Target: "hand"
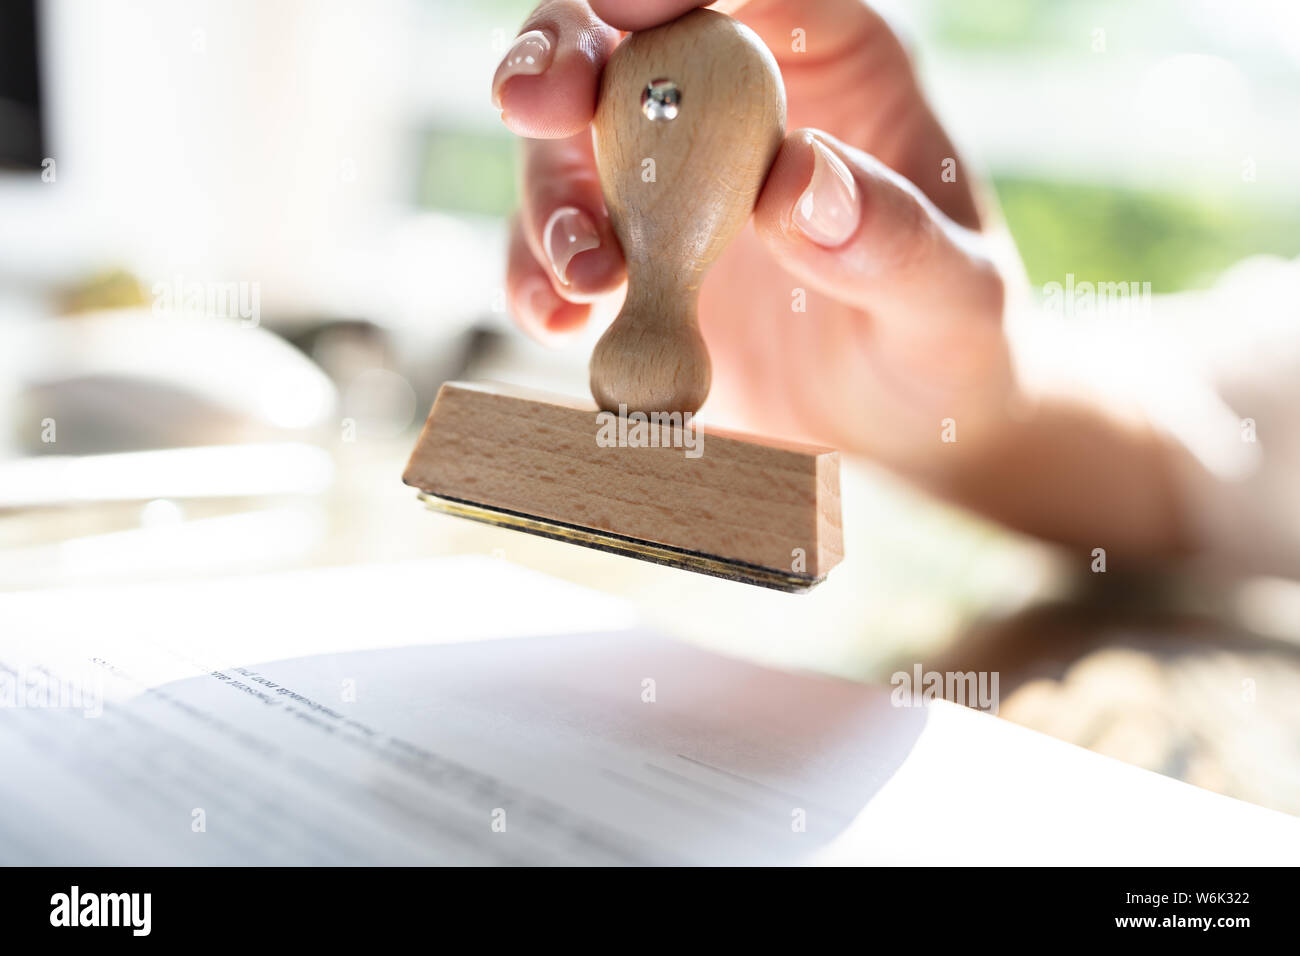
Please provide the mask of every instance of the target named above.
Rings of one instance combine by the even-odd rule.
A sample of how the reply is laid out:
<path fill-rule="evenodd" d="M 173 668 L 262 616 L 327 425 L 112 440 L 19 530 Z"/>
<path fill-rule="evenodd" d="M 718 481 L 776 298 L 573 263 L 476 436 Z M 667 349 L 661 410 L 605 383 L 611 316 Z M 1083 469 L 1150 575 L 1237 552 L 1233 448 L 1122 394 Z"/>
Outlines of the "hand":
<path fill-rule="evenodd" d="M 807 438 L 871 456 L 934 492 L 1026 532 L 1082 549 L 1107 546 L 1114 556 L 1145 559 L 1181 554 L 1200 546 L 1170 475 L 1197 468 L 1180 444 L 1140 421 L 1126 421 L 1075 397 L 1021 393 L 1016 383 L 1002 326 L 1004 302 L 1022 286 L 1020 266 L 1006 234 L 993 230 L 978 187 L 926 103 L 904 48 L 882 19 L 860 0 L 736 0 L 721 5 L 751 27 L 775 54 L 787 87 L 789 133 L 770 171 L 748 229 L 728 248 L 702 285 L 700 321 L 713 361 L 713 390 L 704 411 L 765 435 Z M 686 0 L 548 0 L 536 9 L 494 78 L 493 95 L 508 127 L 525 137 L 521 211 L 512 227 L 507 283 L 514 312 L 534 335 L 549 339 L 583 325 L 593 300 L 616 292 L 624 278 L 622 255 L 604 209 L 589 136 L 601 71 L 620 34 L 664 23 L 699 4 Z M 958 442 L 941 441 L 945 419 L 954 420 Z M 793 310 L 800 289 L 806 292 L 805 312 Z"/>
<path fill-rule="evenodd" d="M 924 100 L 905 50 L 883 20 L 858 0 L 753 0 L 732 11 L 767 43 L 784 72 L 790 129 L 754 210 L 755 230 L 743 233 L 716 264 L 702 287 L 700 322 L 714 365 L 714 389 L 708 408 L 765 434 L 807 437 L 870 453 L 895 466 L 918 465 L 940 445 L 941 418 L 950 417 L 974 428 L 1005 403 L 1012 384 L 1001 327 L 1004 285 L 980 231 L 981 217 L 967 170 Z M 530 139 L 525 143 L 521 211 L 513 227 L 507 283 L 515 313 L 525 328 L 546 339 L 584 324 L 594 299 L 615 291 L 623 280 L 622 256 L 603 208 L 589 137 L 602 66 L 619 39 L 612 26 L 632 31 L 665 22 L 698 5 L 684 0 L 547 0 L 533 13 L 495 78 L 493 92 L 507 127 Z M 796 49 L 795 30 L 802 31 L 804 49 Z"/>

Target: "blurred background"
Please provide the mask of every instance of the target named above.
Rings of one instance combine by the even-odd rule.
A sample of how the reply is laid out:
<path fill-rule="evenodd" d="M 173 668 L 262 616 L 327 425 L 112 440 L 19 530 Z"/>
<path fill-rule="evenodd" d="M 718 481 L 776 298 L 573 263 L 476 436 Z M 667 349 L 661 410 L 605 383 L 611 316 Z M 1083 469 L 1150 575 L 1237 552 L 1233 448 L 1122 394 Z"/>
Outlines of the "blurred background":
<path fill-rule="evenodd" d="M 922 497 L 861 460 L 845 462 L 846 564 L 815 593 L 795 599 L 425 513 L 399 475 L 440 381 L 484 376 L 584 395 L 591 335 L 561 352 L 546 351 L 513 331 L 503 292 L 505 217 L 515 205 L 514 145 L 489 102 L 490 77 L 531 6 L 526 0 L 279 0 L 8 0 L 0 14 L 0 590 L 168 579 L 463 553 L 492 554 L 634 600 L 653 623 L 680 638 L 761 662 L 879 682 L 912 665 L 1000 670 L 1003 716 L 1146 767 L 1262 804 L 1300 814 L 1300 588 L 1286 580 L 1208 581 L 1183 575 L 1078 577 L 1060 555 Z M 912 46 L 934 103 L 969 159 L 989 173 L 1035 289 L 1050 281 L 1144 279 L 1158 297 L 1206 287 L 1248 255 L 1300 256 L 1300 5 L 1285 0 L 918 0 L 882 5 Z"/>

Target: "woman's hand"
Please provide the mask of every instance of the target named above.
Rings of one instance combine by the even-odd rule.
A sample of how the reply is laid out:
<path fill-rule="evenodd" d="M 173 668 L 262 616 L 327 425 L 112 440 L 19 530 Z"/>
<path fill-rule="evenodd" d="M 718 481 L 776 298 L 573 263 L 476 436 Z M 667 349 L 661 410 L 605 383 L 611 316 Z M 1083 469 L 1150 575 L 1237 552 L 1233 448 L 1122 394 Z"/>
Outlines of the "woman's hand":
<path fill-rule="evenodd" d="M 714 266 L 701 291 L 700 322 L 714 366 L 712 409 L 765 434 L 807 437 L 871 454 L 903 469 L 937 453 L 943 417 L 976 428 L 1005 403 L 1012 384 L 1001 327 L 1004 285 L 980 233 L 981 217 L 968 173 L 924 99 L 904 48 L 883 20 L 858 0 L 753 0 L 730 11 L 759 35 L 777 57 L 787 89 L 789 129 L 754 211 L 755 230 L 744 232 Z M 621 252 L 603 207 L 589 136 L 601 71 L 622 30 L 641 29 L 667 21 L 698 5 L 684 0 L 546 0 L 529 18 L 494 79 L 493 94 L 508 127 L 526 137 L 520 211 L 513 228 L 507 285 L 515 312 L 527 329 L 546 339 L 584 324 L 593 300 L 616 290 L 624 278 Z"/>
<path fill-rule="evenodd" d="M 860 0 L 753 0 L 720 5 L 754 30 L 773 51 L 787 90 L 789 131 L 755 206 L 754 225 L 729 246 L 707 277 L 700 296 L 700 324 L 714 365 L 708 414 L 766 435 L 808 438 L 867 455 L 935 492 L 1029 533 L 1086 549 L 1101 546 L 1121 555 L 1167 555 L 1195 547 L 1168 478 L 1171 468 L 1188 466 L 1182 449 L 1142 423 L 1117 422 L 1094 405 L 1018 392 L 1002 327 L 1004 303 L 1022 273 L 1005 235 L 991 235 L 978 188 L 926 102 L 906 52 L 885 21 Z M 514 313 L 528 330 L 546 340 L 586 322 L 592 301 L 617 291 L 624 278 L 623 258 L 603 206 L 590 135 L 602 67 L 619 40 L 619 33 L 661 24 L 700 4 L 684 0 L 545 0 L 532 14 L 494 77 L 493 96 L 508 127 L 525 138 L 521 210 L 512 227 L 507 282 Z"/>

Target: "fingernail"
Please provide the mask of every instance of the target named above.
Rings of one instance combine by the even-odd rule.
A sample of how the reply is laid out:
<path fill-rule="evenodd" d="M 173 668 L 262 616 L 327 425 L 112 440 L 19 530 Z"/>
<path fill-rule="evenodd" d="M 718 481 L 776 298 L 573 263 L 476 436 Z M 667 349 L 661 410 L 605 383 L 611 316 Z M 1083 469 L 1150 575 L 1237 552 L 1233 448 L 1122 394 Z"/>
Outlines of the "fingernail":
<path fill-rule="evenodd" d="M 568 267 L 574 257 L 583 252 L 597 248 L 600 244 L 599 234 L 593 222 L 583 211 L 571 206 L 564 206 L 555 210 L 548 219 L 542 234 L 543 245 L 553 270 L 562 284 L 569 285 L 567 273 Z"/>
<path fill-rule="evenodd" d="M 498 67 L 493 79 L 492 97 L 495 108 L 501 109 L 501 92 L 506 82 L 514 76 L 523 75 L 539 75 L 550 66 L 553 57 L 554 43 L 550 35 L 544 30 L 530 30 L 518 36 Z"/>
<path fill-rule="evenodd" d="M 829 249 L 844 244 L 857 229 L 860 221 L 860 208 L 857 186 L 848 168 L 840 158 L 819 141 L 810 137 L 814 158 L 814 169 L 810 182 L 794 206 L 793 222 L 812 241 Z"/>

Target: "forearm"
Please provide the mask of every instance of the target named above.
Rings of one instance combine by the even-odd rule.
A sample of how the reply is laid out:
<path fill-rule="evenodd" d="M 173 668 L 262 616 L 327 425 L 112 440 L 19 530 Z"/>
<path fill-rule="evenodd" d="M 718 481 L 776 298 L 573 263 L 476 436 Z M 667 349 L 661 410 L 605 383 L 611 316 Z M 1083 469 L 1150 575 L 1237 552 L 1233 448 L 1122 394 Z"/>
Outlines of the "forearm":
<path fill-rule="evenodd" d="M 1052 397 L 1038 399 L 1022 416 L 1004 418 L 980 434 L 939 449 L 945 458 L 910 476 L 936 494 L 1022 532 L 1085 551 L 1103 547 L 1110 556 L 1139 560 L 1177 556 L 1194 550 L 1193 536 L 1174 481 L 1176 459 L 1188 455 L 1178 444 L 1145 423 L 1126 422 L 1080 400 Z"/>

